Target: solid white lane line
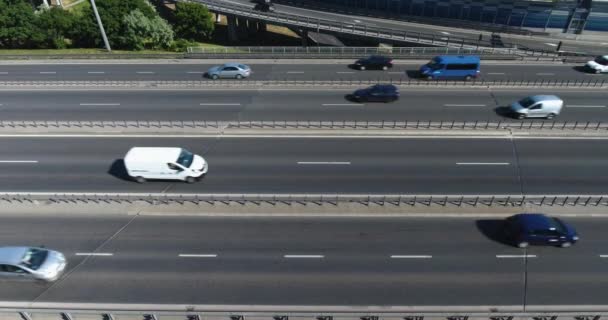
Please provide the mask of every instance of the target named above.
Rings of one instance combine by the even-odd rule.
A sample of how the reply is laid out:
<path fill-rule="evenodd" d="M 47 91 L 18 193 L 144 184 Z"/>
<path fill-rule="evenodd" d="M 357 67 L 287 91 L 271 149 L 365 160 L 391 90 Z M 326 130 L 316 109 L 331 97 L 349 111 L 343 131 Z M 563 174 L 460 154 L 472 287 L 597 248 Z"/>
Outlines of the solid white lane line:
<path fill-rule="evenodd" d="M 607 106 L 603 105 L 566 105 L 566 107 L 571 108 L 604 108 Z"/>
<path fill-rule="evenodd" d="M 217 254 L 180 254 L 177 256 L 181 257 L 190 258 L 213 258 L 217 257 Z"/>
<path fill-rule="evenodd" d="M 484 107 L 487 105 L 483 104 L 444 104 L 444 107 Z"/>
<path fill-rule="evenodd" d="M 103 71 L 90 71 L 86 73 L 90 74 L 105 74 L 105 72 Z"/>
<path fill-rule="evenodd" d="M 203 106 L 239 106 L 242 104 L 238 103 L 201 103 L 198 105 Z"/>
<path fill-rule="evenodd" d="M 391 255 L 390 258 L 395 259 L 428 259 L 432 258 L 432 255 Z"/>
<path fill-rule="evenodd" d="M 364 106 L 364 104 L 348 103 L 328 103 L 326 104 L 322 104 L 322 106 Z"/>
<path fill-rule="evenodd" d="M 505 73 L 495 72 L 491 72 L 486 74 L 490 75 L 505 75 Z"/>
<path fill-rule="evenodd" d="M 36 160 L 0 160 L 0 163 L 38 163 L 38 161 Z"/>
<path fill-rule="evenodd" d="M 510 163 L 506 162 L 497 162 L 493 163 L 489 162 L 459 162 L 455 164 L 458 165 L 510 165 Z"/>
<path fill-rule="evenodd" d="M 538 256 L 534 255 L 496 255 L 496 258 L 535 258 Z"/>
<path fill-rule="evenodd" d="M 536 75 L 543 76 L 552 76 L 556 74 L 552 73 L 536 73 Z"/>
<path fill-rule="evenodd" d="M 600 254 L 599 257 L 602 258 L 608 258 L 608 255 L 604 254 Z"/>
<path fill-rule="evenodd" d="M 81 103 L 78 105 L 83 106 L 120 106 L 120 103 Z"/>
<path fill-rule="evenodd" d="M 153 74 L 156 72 L 148 71 L 138 71 L 135 73 L 140 74 Z"/>
<path fill-rule="evenodd" d="M 203 74 L 206 72 L 198 71 L 189 71 L 186 73 L 191 74 Z"/>
<path fill-rule="evenodd" d="M 545 43 L 545 44 L 553 47 L 557 47 L 559 45 L 552 43 Z"/>
<path fill-rule="evenodd" d="M 287 74 L 302 74 L 305 72 L 303 71 L 287 71 Z"/>
<path fill-rule="evenodd" d="M 83 253 L 77 253 L 74 255 L 79 256 L 113 256 L 113 253 L 95 253 L 85 252 Z"/>
<path fill-rule="evenodd" d="M 285 255 L 282 257 L 287 258 L 312 258 L 319 259 L 324 258 L 324 255 Z"/>
<path fill-rule="evenodd" d="M 349 165 L 352 163 L 350 162 L 297 162 L 298 165 Z"/>
<path fill-rule="evenodd" d="M 5 75 L 9 73 L 7 72 L 0 72 L 0 74 L 1 74 Z"/>
<path fill-rule="evenodd" d="M 41 72 L 38 73 L 42 74 L 55 74 L 57 73 L 53 71 L 43 72 L 45 71 Z"/>

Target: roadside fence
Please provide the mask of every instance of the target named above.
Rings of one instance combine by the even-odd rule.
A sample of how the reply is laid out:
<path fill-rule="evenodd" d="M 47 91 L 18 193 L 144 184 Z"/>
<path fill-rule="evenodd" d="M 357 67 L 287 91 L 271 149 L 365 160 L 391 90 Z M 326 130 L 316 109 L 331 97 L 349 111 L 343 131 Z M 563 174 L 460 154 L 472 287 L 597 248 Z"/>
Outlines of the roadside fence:
<path fill-rule="evenodd" d="M 208 87 L 240 88 L 274 86 L 294 87 L 335 86 L 367 86 L 382 83 L 391 84 L 404 87 L 506 87 L 515 87 L 519 88 L 526 87 L 569 88 L 608 88 L 608 81 L 601 79 L 565 80 L 536 79 L 532 80 L 491 80 L 477 79 L 470 81 L 446 80 L 434 80 L 430 81 L 401 77 L 399 78 L 370 78 L 366 79 L 350 78 L 316 79 L 279 78 L 264 80 L 253 80 L 249 79 L 239 80 L 193 80 L 189 81 L 177 80 L 163 80 L 141 81 L 132 80 L 66 81 L 61 80 L 55 81 L 39 81 L 35 80 L 21 81 L 0 81 L 0 87 L 118 87 L 141 88 L 197 88 L 201 89 Z"/>
<path fill-rule="evenodd" d="M 0 202 L 12 204 L 31 204 L 41 201 L 58 204 L 123 204 L 146 203 L 150 205 L 190 204 L 197 205 L 207 204 L 212 205 L 260 205 L 264 204 L 275 205 L 281 204 L 291 206 L 296 205 L 337 206 L 343 204 L 350 204 L 389 206 L 439 206 L 476 207 L 511 206 L 518 207 L 526 205 L 541 206 L 582 206 L 601 207 L 608 206 L 608 195 L 422 195 L 332 194 L 178 194 L 156 193 L 5 193 L 0 195 Z"/>
<path fill-rule="evenodd" d="M 502 120 L 496 121 L 479 120 L 463 121 L 433 121 L 411 120 L 402 121 L 388 120 L 377 121 L 311 120 L 289 121 L 277 120 L 255 121 L 220 121 L 204 120 L 200 121 L 188 120 L 159 121 L 151 120 L 112 120 L 104 121 L 70 120 L 0 120 L 0 129 L 41 129 L 50 130 L 73 129 L 128 129 L 157 130 L 166 129 L 183 131 L 194 130 L 209 130 L 215 133 L 224 132 L 231 129 L 249 129 L 288 130 L 292 129 L 307 130 L 385 130 L 388 135 L 394 130 L 520 130 L 565 131 L 569 130 L 596 131 L 608 131 L 608 122 L 578 121 L 525 120 L 517 121 Z"/>

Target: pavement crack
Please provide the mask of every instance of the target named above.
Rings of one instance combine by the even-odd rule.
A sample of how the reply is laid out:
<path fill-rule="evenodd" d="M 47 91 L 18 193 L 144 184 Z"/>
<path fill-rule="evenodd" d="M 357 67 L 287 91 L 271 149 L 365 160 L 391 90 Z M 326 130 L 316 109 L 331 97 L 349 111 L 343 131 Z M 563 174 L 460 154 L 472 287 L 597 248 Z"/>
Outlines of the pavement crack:
<path fill-rule="evenodd" d="M 519 191 L 521 196 L 525 195 L 524 194 L 524 188 L 523 184 L 522 173 L 519 155 L 517 148 L 515 139 L 514 139 L 512 130 L 509 127 L 509 137 L 512 147 L 512 151 L 514 159 L 515 166 L 517 171 L 517 182 L 519 186 Z"/>
<path fill-rule="evenodd" d="M 64 282 L 69 276 L 83 265 L 90 259 L 95 256 L 87 255 L 82 261 L 75 266 L 71 270 L 67 272 L 58 280 L 52 284 L 31 300 L 31 302 L 35 302 L 60 283 Z M 100 244 L 91 252 L 94 253 L 98 252 L 101 249 L 108 243 L 114 239 L 126 228 L 140 215 L 135 215 L 128 221 L 119 229 L 109 237 Z"/>

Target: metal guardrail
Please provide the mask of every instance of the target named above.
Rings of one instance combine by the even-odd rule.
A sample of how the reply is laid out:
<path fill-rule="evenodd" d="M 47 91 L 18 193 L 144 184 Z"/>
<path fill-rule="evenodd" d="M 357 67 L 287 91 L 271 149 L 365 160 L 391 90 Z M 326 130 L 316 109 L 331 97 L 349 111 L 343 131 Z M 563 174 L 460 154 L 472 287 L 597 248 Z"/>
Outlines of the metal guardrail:
<path fill-rule="evenodd" d="M 345 56 L 361 56 L 375 54 L 389 54 L 393 57 L 409 57 L 423 54 L 444 55 L 515 55 L 520 56 L 519 50 L 513 49 L 479 48 L 461 48 L 439 47 L 322 47 L 318 46 L 314 47 L 282 46 L 274 47 L 254 46 L 235 46 L 231 47 L 187 47 L 187 54 L 232 54 L 236 53 L 241 54 L 263 54 L 286 55 L 296 55 L 300 54 L 313 55 L 334 56 L 338 57 Z"/>
<path fill-rule="evenodd" d="M 358 23 L 348 23 L 324 19 L 308 16 L 303 16 L 284 13 L 256 11 L 251 7 L 215 0 L 194 0 L 194 1 L 205 5 L 212 11 L 222 14 L 264 21 L 269 23 L 291 27 L 296 27 L 305 28 L 309 30 L 342 33 L 359 36 L 395 41 L 419 43 L 428 45 L 453 47 L 460 48 L 476 48 L 484 47 L 484 42 L 478 41 L 474 39 L 450 36 L 440 36 L 432 33 L 410 32 L 404 30 L 384 28 Z M 509 51 L 516 48 L 520 54 L 533 55 L 556 55 L 556 52 L 541 50 L 533 50 L 516 45 L 518 44 L 503 43 L 504 50 Z M 501 50 L 499 47 L 495 50 Z M 491 47 L 489 43 L 487 47 Z"/>
<path fill-rule="evenodd" d="M 144 88 L 195 88 L 202 89 L 206 87 L 230 87 L 235 88 L 278 86 L 292 87 L 311 86 L 345 86 L 349 87 L 356 86 L 367 86 L 382 83 L 388 83 L 403 87 L 510 87 L 525 88 L 529 87 L 560 88 L 608 88 L 608 81 L 595 79 L 575 80 L 545 79 L 523 80 L 491 80 L 477 79 L 470 81 L 446 80 L 433 80 L 429 81 L 409 78 L 367 79 L 359 79 L 352 77 L 329 79 L 291 79 L 286 77 L 263 80 L 254 80 L 250 79 L 238 80 L 150 80 L 143 81 L 135 80 L 109 80 L 75 81 L 54 80 L 46 81 L 31 80 L 19 81 L 0 81 L 0 87 L 121 87 Z"/>
<path fill-rule="evenodd" d="M 314 310 L 314 307 L 296 308 L 274 307 L 264 311 L 246 311 L 252 307 L 223 311 L 201 311 L 193 306 L 190 310 L 168 311 L 159 311 L 152 309 L 148 311 L 136 310 L 95 310 L 53 309 L 14 308 L 3 312 L 12 313 L 19 316 L 24 320 L 32 320 L 39 316 L 43 317 L 69 320 L 73 319 L 97 317 L 104 320 L 111 320 L 125 318 L 131 319 L 152 320 L 176 319 L 191 320 L 211 319 L 222 320 L 331 320 L 337 319 L 342 320 L 465 320 L 473 319 L 480 320 L 595 320 L 605 319 L 608 313 L 599 311 L 575 312 L 552 312 L 548 310 L 533 312 L 502 311 L 492 312 L 466 312 L 455 306 L 453 312 L 405 311 L 392 311 L 381 308 L 370 307 L 365 309 L 352 307 L 347 311 L 338 312 L 326 307 L 317 307 L 318 311 L 300 311 L 300 309 Z M 416 310 L 415 306 L 409 308 Z"/>
<path fill-rule="evenodd" d="M 214 132 L 224 132 L 231 129 L 275 129 L 284 130 L 297 129 L 324 130 L 328 129 L 335 130 L 370 130 L 374 129 L 391 130 L 516 130 L 542 130 L 546 131 L 559 130 L 608 131 L 608 122 L 586 121 L 567 121 L 563 122 L 546 120 L 496 121 L 477 120 L 467 121 L 434 121 L 412 120 L 399 121 L 393 120 L 371 121 L 321 120 L 279 121 L 275 120 L 261 121 L 207 121 L 184 120 L 176 121 L 130 120 L 96 121 L 78 120 L 61 121 L 57 120 L 0 120 L 0 129 L 42 129 L 46 130 L 79 129 L 164 129 L 178 129 L 186 131 L 190 129 L 208 129 Z"/>
<path fill-rule="evenodd" d="M 443 206 L 469 206 L 473 207 L 482 206 L 490 207 L 495 206 L 522 206 L 526 205 L 543 206 L 608 206 L 608 195 L 417 195 L 397 194 L 389 195 L 367 194 L 181 194 L 159 193 L 2 193 L 0 197 L 0 202 L 15 204 L 27 204 L 42 201 L 59 204 L 123 204 L 146 203 L 150 205 L 183 204 L 192 204 L 197 205 L 208 204 L 212 205 L 219 204 L 259 205 L 263 203 L 273 205 L 281 204 L 290 205 L 331 205 L 335 206 L 346 203 L 355 203 L 365 205 L 415 206 L 419 205 L 428 206 L 434 205 Z"/>
<path fill-rule="evenodd" d="M 432 307 L 391 308 L 393 309 L 373 307 L 363 308 L 352 307 L 345 311 L 333 311 L 333 308 L 321 306 L 317 307 L 265 307 L 263 311 L 247 311 L 254 308 L 250 306 L 232 310 L 229 305 L 226 311 L 208 311 L 195 307 L 183 307 L 176 311 L 148 310 L 125 310 L 61 309 L 57 308 L 49 309 L 18 308 L 6 309 L 5 313 L 12 313 L 19 316 L 25 320 L 32 320 L 39 316 L 43 317 L 69 320 L 73 319 L 97 317 L 104 320 L 110 320 L 126 318 L 130 319 L 153 320 L 176 319 L 191 320 L 211 319 L 222 320 L 361 320 L 511 320 L 595 320 L 605 319 L 608 314 L 604 311 L 595 311 L 590 307 L 590 311 L 568 312 L 558 312 L 540 307 L 542 311 L 530 312 L 506 311 L 484 312 L 466 312 L 460 307 L 453 307 L 453 312 L 446 311 L 442 312 L 416 311 L 417 309 L 432 310 Z M 516 307 L 495 308 L 499 309 L 519 309 Z M 343 307 L 334 309 L 348 309 Z M 312 311 L 301 311 L 303 309 Z"/>

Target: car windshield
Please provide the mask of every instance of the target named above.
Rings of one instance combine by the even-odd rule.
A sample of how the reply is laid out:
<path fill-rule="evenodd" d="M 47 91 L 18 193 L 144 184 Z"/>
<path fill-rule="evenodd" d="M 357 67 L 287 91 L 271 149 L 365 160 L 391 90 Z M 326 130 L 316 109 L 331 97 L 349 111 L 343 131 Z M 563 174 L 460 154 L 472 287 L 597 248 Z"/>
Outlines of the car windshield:
<path fill-rule="evenodd" d="M 247 66 L 239 64 L 238 67 L 243 70 L 245 70 L 249 69 Z"/>
<path fill-rule="evenodd" d="M 597 57 L 594 61 L 599 64 L 606 66 L 608 66 L 608 59 L 606 59 L 602 56 L 598 56 L 600 57 Z"/>
<path fill-rule="evenodd" d="M 426 65 L 432 69 L 439 69 L 441 65 L 440 60 L 441 59 L 435 58 L 433 59 Z"/>
<path fill-rule="evenodd" d="M 194 156 L 192 153 L 185 149 L 182 149 L 182 150 L 176 162 L 181 165 L 187 168 L 189 168 L 191 165 L 193 161 Z"/>
<path fill-rule="evenodd" d="M 567 233 L 566 228 L 560 220 L 555 218 L 550 218 L 549 220 L 550 228 L 553 230 L 555 230 L 562 234 L 563 234 Z"/>
<path fill-rule="evenodd" d="M 43 249 L 29 248 L 21 260 L 20 265 L 26 267 L 30 269 L 35 270 L 39 269 L 46 259 L 48 255 L 48 251 Z"/>
<path fill-rule="evenodd" d="M 528 108 L 533 104 L 536 102 L 532 99 L 533 98 L 528 97 L 523 99 L 518 103 L 524 108 Z"/>

